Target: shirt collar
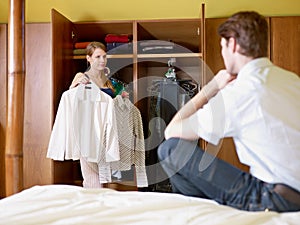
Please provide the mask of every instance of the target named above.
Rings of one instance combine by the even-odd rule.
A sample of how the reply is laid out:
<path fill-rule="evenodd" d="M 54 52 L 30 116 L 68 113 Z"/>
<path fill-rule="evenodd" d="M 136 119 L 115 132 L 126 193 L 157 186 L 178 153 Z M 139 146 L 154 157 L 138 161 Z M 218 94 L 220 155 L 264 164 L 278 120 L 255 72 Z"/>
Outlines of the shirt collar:
<path fill-rule="evenodd" d="M 105 99 L 103 97 L 104 93 L 102 93 L 102 92 L 94 82 L 90 81 L 90 83 L 86 84 L 81 84 L 76 87 L 77 88 L 77 92 L 76 95 L 78 99 L 83 100 L 87 100 L 87 98 L 91 101 L 105 101 Z M 88 92 L 88 96 L 87 94 Z"/>
<path fill-rule="evenodd" d="M 242 68 L 238 74 L 238 75 L 237 79 L 241 79 L 243 77 L 251 75 L 251 76 L 257 74 L 252 72 L 256 71 L 255 70 L 264 68 L 265 67 L 273 66 L 272 62 L 267 58 L 265 57 L 260 58 L 254 59 L 249 62 Z"/>
<path fill-rule="evenodd" d="M 115 100 L 116 100 L 119 107 L 122 108 L 127 107 L 129 109 L 131 104 L 130 100 L 127 98 L 125 97 L 124 99 L 121 95 L 117 95 L 115 98 Z"/>

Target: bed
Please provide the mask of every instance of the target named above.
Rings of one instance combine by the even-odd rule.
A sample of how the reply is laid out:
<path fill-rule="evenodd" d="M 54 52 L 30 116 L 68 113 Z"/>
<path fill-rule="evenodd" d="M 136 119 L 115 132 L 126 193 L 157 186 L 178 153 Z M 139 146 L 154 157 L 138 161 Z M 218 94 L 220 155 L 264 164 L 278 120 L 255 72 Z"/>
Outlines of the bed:
<path fill-rule="evenodd" d="M 118 191 L 106 188 L 100 189 L 86 189 L 78 186 L 64 185 L 46 185 L 42 186 L 35 186 L 1 200 L 0 201 L 0 224 L 10 225 L 11 224 L 25 225 L 42 224 L 91 224 L 112 225 L 116 224 L 127 225 L 196 225 L 217 224 L 244 225 L 269 224 L 271 225 L 300 224 L 300 212 L 287 213 L 265 212 L 250 212 L 242 211 L 226 206 L 220 205 L 212 200 L 190 197 L 169 193 L 126 191 Z"/>

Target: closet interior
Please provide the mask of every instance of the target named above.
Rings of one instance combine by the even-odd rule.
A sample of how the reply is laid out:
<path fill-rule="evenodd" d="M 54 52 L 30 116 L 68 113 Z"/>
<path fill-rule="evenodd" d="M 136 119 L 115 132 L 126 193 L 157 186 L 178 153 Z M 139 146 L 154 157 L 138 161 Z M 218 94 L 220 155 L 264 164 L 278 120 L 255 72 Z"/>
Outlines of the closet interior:
<path fill-rule="evenodd" d="M 150 190 L 157 190 L 157 184 L 166 180 L 159 166 L 156 154 L 157 147 L 163 140 L 163 129 L 178 109 L 198 91 L 204 78 L 203 70 L 204 46 L 204 4 L 200 12 L 202 18 L 189 19 L 134 20 L 87 22 L 72 22 L 54 9 L 52 11 L 52 44 L 53 50 L 52 54 L 53 68 L 53 119 L 56 112 L 61 94 L 68 88 L 75 74 L 79 71 L 84 72 L 87 67 L 85 52 L 76 47 L 83 43 L 93 41 L 99 41 L 107 45 L 108 66 L 111 78 L 126 85 L 126 91 L 130 93 L 130 101 L 137 106 L 141 113 L 145 138 L 146 162 L 148 180 Z M 69 181 L 77 184 L 81 183 L 79 162 L 59 162 L 53 161 L 54 174 L 53 183 L 66 183 L 66 177 L 72 177 Z M 124 41 L 123 37 L 128 37 L 128 41 Z"/>

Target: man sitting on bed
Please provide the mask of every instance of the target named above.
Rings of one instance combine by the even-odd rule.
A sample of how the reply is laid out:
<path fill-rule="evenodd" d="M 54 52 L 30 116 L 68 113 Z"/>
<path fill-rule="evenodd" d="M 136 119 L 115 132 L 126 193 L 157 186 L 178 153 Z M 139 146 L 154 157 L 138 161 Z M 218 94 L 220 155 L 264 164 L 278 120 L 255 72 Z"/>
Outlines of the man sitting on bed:
<path fill-rule="evenodd" d="M 226 69 L 219 71 L 209 83 L 176 114 L 165 130 L 166 141 L 159 146 L 158 153 L 161 165 L 169 177 L 174 192 L 186 195 L 212 199 L 221 204 L 228 205 L 242 210 L 257 211 L 268 210 L 282 212 L 300 210 L 300 87 L 300 80 L 297 75 L 276 66 L 268 59 L 268 24 L 262 16 L 255 12 L 238 12 L 231 17 L 219 27 L 218 32 L 221 37 L 221 52 Z M 240 161 L 250 167 L 250 174 L 232 166 L 199 148 L 197 142 L 199 137 L 214 145 L 219 145 L 223 137 L 232 137 L 234 141 Z"/>

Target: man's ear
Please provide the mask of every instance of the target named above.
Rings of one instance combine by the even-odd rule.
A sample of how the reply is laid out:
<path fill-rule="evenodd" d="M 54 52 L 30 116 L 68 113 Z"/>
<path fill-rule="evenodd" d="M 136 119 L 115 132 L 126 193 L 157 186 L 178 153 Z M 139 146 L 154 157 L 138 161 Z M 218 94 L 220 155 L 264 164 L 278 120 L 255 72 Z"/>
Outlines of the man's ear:
<path fill-rule="evenodd" d="M 236 42 L 236 39 L 232 37 L 231 36 L 228 40 L 228 47 L 230 48 L 233 53 L 237 51 L 238 50 L 238 46 Z"/>

